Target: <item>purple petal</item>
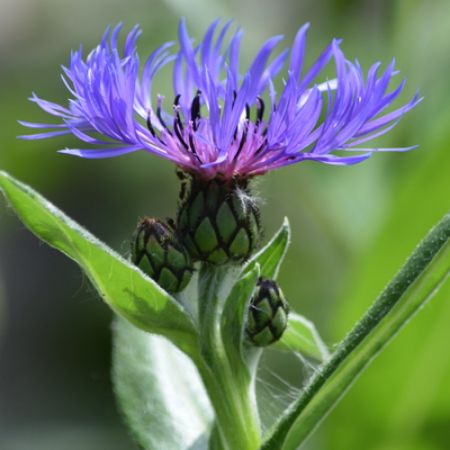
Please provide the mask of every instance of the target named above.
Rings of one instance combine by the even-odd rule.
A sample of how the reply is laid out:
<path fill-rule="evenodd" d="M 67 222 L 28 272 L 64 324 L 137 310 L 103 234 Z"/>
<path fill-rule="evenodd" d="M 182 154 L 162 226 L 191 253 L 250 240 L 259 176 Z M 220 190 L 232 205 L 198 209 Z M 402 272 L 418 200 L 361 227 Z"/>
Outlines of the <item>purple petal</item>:
<path fill-rule="evenodd" d="M 276 36 L 267 40 L 261 48 L 251 65 L 248 71 L 248 75 L 250 76 L 252 85 L 252 90 L 249 95 L 251 99 L 255 98 L 259 94 L 258 89 L 260 85 L 260 80 L 264 72 L 265 67 L 270 56 L 273 50 L 276 46 L 283 38 L 283 36 Z"/>
<path fill-rule="evenodd" d="M 43 133 L 39 133 L 31 135 L 22 135 L 18 136 L 18 139 L 25 140 L 36 140 L 50 138 L 65 135 L 70 134 L 70 130 L 64 130 L 60 131 L 52 131 Z"/>
<path fill-rule="evenodd" d="M 306 46 L 306 37 L 307 31 L 310 25 L 311 24 L 307 23 L 300 28 L 295 37 L 291 52 L 291 59 L 290 63 L 289 70 L 293 75 L 297 80 L 301 73 L 303 65 L 304 57 Z"/>
<path fill-rule="evenodd" d="M 339 45 L 340 40 L 333 40 L 332 42 L 324 51 L 319 57 L 315 63 L 303 78 L 299 86 L 299 90 L 302 91 L 311 83 L 318 74 L 330 60 L 333 53 L 333 48 Z"/>
<path fill-rule="evenodd" d="M 26 127 L 31 128 L 37 129 L 60 128 L 66 128 L 66 124 L 45 124 L 37 123 L 22 121 L 19 120 L 18 123 Z"/>
<path fill-rule="evenodd" d="M 138 25 L 131 29 L 120 48 L 118 44 L 122 24 L 105 32 L 98 46 L 85 57 L 82 48 L 72 52 L 68 66 L 62 68 L 62 80 L 70 96 L 67 107 L 39 98 L 34 93 L 30 99 L 43 110 L 62 122 L 52 124 L 20 122 L 23 126 L 43 132 L 19 138 L 31 140 L 70 134 L 97 149 L 66 149 L 61 152 L 85 158 L 106 158 L 143 150 L 169 160 L 189 171 L 208 178 L 219 175 L 227 177 L 256 175 L 298 162 L 309 160 L 335 165 L 349 165 L 364 161 L 374 152 L 405 151 L 415 147 L 395 148 L 358 148 L 358 146 L 385 134 L 395 127 L 402 116 L 421 101 L 417 95 L 408 103 L 387 113 L 383 113 L 399 96 L 405 85 L 404 79 L 394 90 L 389 90 L 390 81 L 397 73 L 393 62 L 380 74 L 379 63 L 373 64 L 365 75 L 358 62 L 347 61 L 337 40 L 333 40 L 308 71 L 304 69 L 308 23 L 299 29 L 293 43 L 285 82 L 278 97 L 274 87 L 276 77 L 284 66 L 288 55 L 287 49 L 271 57 L 282 36 L 272 37 L 263 44 L 243 77 L 239 72 L 239 56 L 242 33 L 239 29 L 230 34 L 231 21 L 220 27 L 218 20 L 212 23 L 198 45 L 194 46 L 188 34 L 185 21 L 181 19 L 178 32 L 180 50 L 174 55 L 169 52 L 170 42 L 152 52 L 141 68 L 136 46 L 141 31 Z M 155 78 L 168 63 L 173 63 L 173 81 L 175 104 L 163 110 L 163 96 L 151 94 Z M 333 57 L 336 73 L 329 81 L 312 83 Z M 260 97 L 268 86 L 270 107 Z M 342 156 L 341 152 L 358 154 Z"/>
<path fill-rule="evenodd" d="M 118 147 L 107 149 L 66 149 L 60 150 L 57 152 L 64 154 L 90 159 L 97 159 L 114 157 L 119 156 L 140 150 L 143 148 L 139 146 L 131 146 L 129 147 Z"/>

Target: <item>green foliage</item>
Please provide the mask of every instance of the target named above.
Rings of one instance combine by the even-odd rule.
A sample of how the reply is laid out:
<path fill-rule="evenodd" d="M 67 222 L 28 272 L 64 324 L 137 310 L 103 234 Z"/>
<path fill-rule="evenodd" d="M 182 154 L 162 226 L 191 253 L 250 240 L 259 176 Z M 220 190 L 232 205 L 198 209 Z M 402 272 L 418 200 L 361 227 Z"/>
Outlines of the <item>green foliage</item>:
<path fill-rule="evenodd" d="M 213 417 L 213 413 L 206 393 L 198 373 L 191 360 L 164 338 L 150 334 L 138 329 L 118 316 L 113 325 L 113 379 L 116 395 L 126 422 L 135 438 L 146 450 L 175 449 L 195 448 L 197 450 L 207 449 L 208 437 Z"/>
<path fill-rule="evenodd" d="M 117 320 L 114 327 L 114 360 L 113 375 L 119 403 L 134 436 L 146 450 L 162 446 L 205 448 L 212 422 L 211 408 L 202 388 L 203 382 L 216 413 L 216 423 L 210 444 L 217 449 L 224 445 L 256 449 L 259 445 L 259 432 L 252 390 L 258 356 L 244 348 L 244 332 L 249 302 L 260 273 L 260 261 L 265 276 L 275 277 L 289 243 L 289 228 L 286 221 L 274 238 L 250 261 L 242 272 L 232 267 L 219 270 L 206 266 L 201 270 L 198 279 L 199 292 L 194 287 L 186 290 L 192 295 L 199 296 L 198 323 L 196 327 L 184 307 L 135 267 L 103 244 L 37 193 L 5 173 L 0 171 L 0 188 L 18 215 L 31 231 L 50 245 L 61 251 L 79 264 L 108 305 L 122 318 Z M 316 354 L 322 350 L 309 340 L 309 347 L 303 344 L 310 338 L 310 329 L 297 327 L 290 335 L 288 344 L 296 349 L 305 348 L 307 353 Z M 155 333 L 168 339 L 191 357 L 199 372 L 194 367 L 187 357 Z M 177 429 L 184 420 L 192 424 L 192 428 Z"/>
<path fill-rule="evenodd" d="M 182 307 L 175 300 L 148 277 L 69 218 L 53 205 L 33 190 L 5 173 L 0 171 L 0 188 L 20 218 L 29 229 L 41 239 L 62 252 L 79 264 L 106 303 L 116 312 L 129 320 L 143 330 L 165 336 L 189 354 L 196 350 L 196 333 L 192 322 Z"/>
<path fill-rule="evenodd" d="M 245 346 L 244 335 L 250 301 L 259 277 L 276 278 L 289 242 L 289 228 L 287 220 L 269 243 L 240 270 L 233 266 L 217 268 L 204 264 L 195 280 L 199 286 L 188 288 L 189 295 L 198 297 L 198 313 L 188 312 L 183 305 L 183 295 L 177 301 L 137 269 L 95 238 L 34 191 L 0 171 L 0 188 L 20 218 L 38 237 L 76 261 L 85 272 L 104 300 L 121 318 L 117 320 L 114 329 L 114 381 L 121 408 L 134 436 L 146 450 L 168 447 L 207 449 L 240 448 L 250 450 L 259 449 L 261 437 L 253 390 L 260 351 Z M 295 313 L 291 314 L 287 329 L 276 348 L 300 352 L 323 363 L 309 381 L 301 395 L 286 411 L 271 431 L 263 447 L 267 450 L 294 450 L 304 441 L 343 395 L 362 371 L 407 322 L 443 285 L 450 273 L 450 213 L 431 231 L 383 293 L 330 356 L 313 324 Z"/>
<path fill-rule="evenodd" d="M 251 299 L 260 273 L 260 268 L 257 263 L 252 268 L 236 282 L 226 301 L 221 322 L 221 328 L 225 349 L 232 366 L 233 370 L 245 370 L 244 376 L 248 377 L 249 373 L 246 369 L 247 362 L 244 350 L 245 334 L 245 324 Z"/>
<path fill-rule="evenodd" d="M 340 344 L 327 363 L 325 363 L 317 374 L 312 377 L 300 398 L 294 402 L 279 421 L 263 448 L 267 450 L 295 450 L 305 440 L 348 389 L 362 371 L 421 307 L 428 302 L 445 282 L 450 274 L 450 212 L 430 232 L 408 260 L 404 266 L 371 307 Z"/>
<path fill-rule="evenodd" d="M 312 322 L 300 315 L 294 312 L 290 312 L 288 318 L 288 326 L 281 338 L 274 346 L 278 348 L 287 351 L 298 352 L 315 360 L 321 362 L 325 361 L 329 356 L 329 352 L 327 347 L 320 336 L 315 326 Z"/>
<path fill-rule="evenodd" d="M 245 273 L 248 271 L 252 270 L 255 264 L 259 264 L 260 268 L 260 274 L 262 277 L 276 279 L 288 247 L 290 243 L 290 228 L 288 219 L 285 218 L 281 227 L 269 242 L 260 251 L 256 253 L 244 267 L 243 272 Z"/>

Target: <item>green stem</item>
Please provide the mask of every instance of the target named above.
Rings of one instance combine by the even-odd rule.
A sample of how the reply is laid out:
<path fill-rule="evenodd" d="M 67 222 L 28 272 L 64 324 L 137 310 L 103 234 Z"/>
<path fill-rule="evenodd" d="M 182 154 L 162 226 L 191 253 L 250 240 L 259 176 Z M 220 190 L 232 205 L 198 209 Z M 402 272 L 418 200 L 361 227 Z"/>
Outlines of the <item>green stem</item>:
<path fill-rule="evenodd" d="M 217 423 L 215 423 L 211 432 L 208 444 L 208 449 L 211 450 L 227 450 L 224 446 L 220 432 L 218 428 Z"/>
<path fill-rule="evenodd" d="M 220 327 L 224 301 L 229 293 L 226 287 L 233 284 L 228 281 L 233 275 L 231 270 L 226 268 L 214 268 L 207 266 L 202 269 L 200 276 L 199 320 L 200 324 L 201 360 L 196 363 L 208 393 L 216 414 L 216 423 L 225 449 L 232 450 L 257 450 L 261 443 L 261 436 L 257 410 L 252 393 L 253 386 L 250 380 L 250 374 L 246 383 L 236 379 L 225 351 Z"/>
<path fill-rule="evenodd" d="M 274 428 L 272 433 L 263 446 L 263 450 L 294 449 L 304 441 L 341 397 L 360 373 L 419 308 L 425 304 L 448 278 L 450 271 L 450 214 L 447 214 L 439 224 L 432 230 L 415 251 L 404 266 L 371 307 L 340 344 L 328 362 L 311 379 L 298 401 L 294 402 Z M 292 430 L 295 424 L 299 424 L 294 434 Z"/>

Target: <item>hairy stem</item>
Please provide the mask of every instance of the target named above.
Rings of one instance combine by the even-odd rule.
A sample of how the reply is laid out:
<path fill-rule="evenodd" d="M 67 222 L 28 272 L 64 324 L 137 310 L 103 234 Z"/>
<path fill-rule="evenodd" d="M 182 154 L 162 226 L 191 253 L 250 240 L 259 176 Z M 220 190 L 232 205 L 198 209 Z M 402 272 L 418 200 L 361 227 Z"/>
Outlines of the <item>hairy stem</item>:
<path fill-rule="evenodd" d="M 302 395 L 285 413 L 273 429 L 271 434 L 263 446 L 263 450 L 296 449 L 310 434 L 346 391 L 361 372 L 395 335 L 415 312 L 429 300 L 448 278 L 450 271 L 450 214 L 447 214 L 420 244 L 404 266 L 371 307 L 340 344 L 328 362 L 311 378 Z"/>
<path fill-rule="evenodd" d="M 204 267 L 200 274 L 200 315 L 199 319 L 200 325 L 201 361 L 196 362 L 216 414 L 216 423 L 224 448 L 231 450 L 257 450 L 261 443 L 261 436 L 257 410 L 252 392 L 253 386 L 250 375 L 237 378 L 232 369 L 225 350 L 221 334 L 220 326 L 224 300 L 229 293 L 230 279 L 233 275 L 232 270 L 225 268 Z"/>

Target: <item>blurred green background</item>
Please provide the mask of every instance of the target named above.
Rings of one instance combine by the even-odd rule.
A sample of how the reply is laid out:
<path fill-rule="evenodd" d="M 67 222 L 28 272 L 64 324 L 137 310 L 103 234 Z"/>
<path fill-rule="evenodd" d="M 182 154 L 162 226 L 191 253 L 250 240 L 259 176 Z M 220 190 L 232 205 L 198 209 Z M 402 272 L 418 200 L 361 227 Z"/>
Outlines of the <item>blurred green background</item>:
<path fill-rule="evenodd" d="M 257 184 L 268 237 L 288 215 L 293 229 L 293 242 L 279 280 L 293 308 L 314 321 L 330 346 L 336 344 L 383 288 L 428 229 L 446 212 L 450 203 L 450 91 L 447 84 L 450 67 L 450 2 L 446 0 L 294 0 L 275 2 L 268 0 L 89 0 L 0 0 L 0 132 L 1 138 L 0 167 L 32 186 L 122 254 L 128 252 L 128 239 L 138 218 L 148 214 L 164 217 L 174 215 L 178 187 L 172 164 L 138 153 L 111 160 L 89 161 L 56 154 L 54 150 L 78 145 L 70 138 L 31 142 L 18 141 L 15 137 L 25 131 L 16 119 L 46 121 L 47 117 L 26 100 L 33 90 L 46 99 L 64 102 L 67 94 L 59 77 L 59 66 L 68 62 L 69 52 L 82 43 L 87 50 L 95 46 L 107 25 L 123 21 L 127 28 L 139 22 L 145 31 L 139 43 L 142 57 L 159 44 L 174 39 L 179 16 L 186 16 L 191 34 L 199 38 L 214 17 L 233 18 L 245 29 L 243 56 L 248 62 L 262 40 L 274 34 L 285 33 L 287 46 L 300 24 L 312 22 L 308 50 L 310 61 L 334 36 L 344 38 L 343 48 L 348 58 L 358 58 L 365 69 L 377 59 L 387 64 L 394 55 L 401 72 L 409 77 L 404 101 L 419 87 L 426 100 L 381 142 L 396 146 L 419 143 L 421 148 L 406 154 L 377 155 L 362 165 L 337 169 L 308 162 L 266 176 Z M 0 449 L 9 450 L 133 449 L 115 406 L 109 374 L 111 314 L 75 265 L 59 253 L 43 245 L 21 225 L 1 199 L 0 212 Z M 310 450 L 441 450 L 450 448 L 450 290 L 448 284 L 361 377 L 308 443 Z M 297 387 L 307 371 L 300 362 L 270 352 L 261 373 L 266 398 L 263 419 L 289 398 L 278 377 Z M 172 92 L 169 83 L 161 88 Z"/>

